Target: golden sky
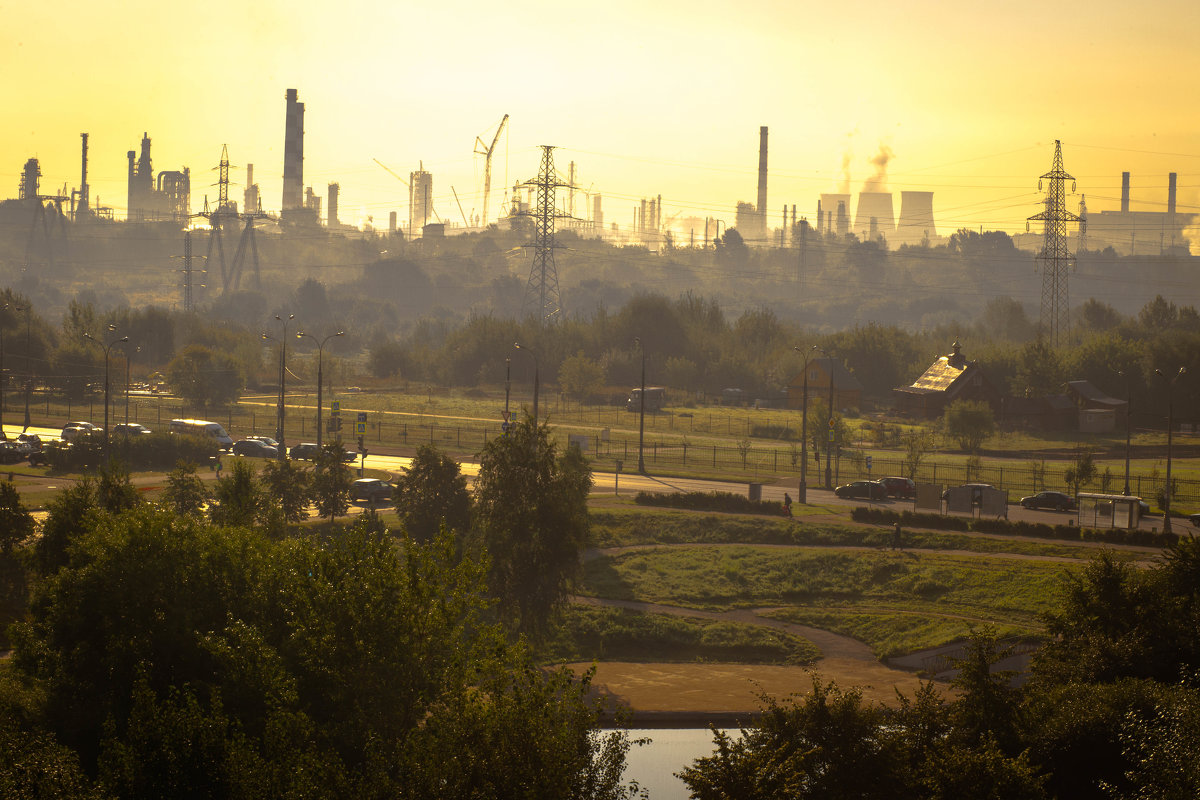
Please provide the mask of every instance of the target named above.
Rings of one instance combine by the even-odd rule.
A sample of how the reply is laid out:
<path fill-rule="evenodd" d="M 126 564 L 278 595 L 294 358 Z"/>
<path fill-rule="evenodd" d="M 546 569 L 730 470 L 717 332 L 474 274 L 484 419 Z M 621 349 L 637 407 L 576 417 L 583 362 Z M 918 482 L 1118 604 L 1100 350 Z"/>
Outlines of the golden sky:
<path fill-rule="evenodd" d="M 507 184 L 536 177 L 541 144 L 554 144 L 558 170 L 575 161 L 581 186 L 602 194 L 606 221 L 629 225 L 639 198 L 663 195 L 665 216 L 714 216 L 732 223 L 736 201 L 755 202 L 759 125 L 770 126 L 769 210 L 773 227 L 785 202 L 814 220 L 818 193 L 859 188 L 874 173 L 869 159 L 888 147 L 887 189 L 932 190 L 939 233 L 962 227 L 1023 231 L 1025 218 L 1041 210 L 1037 176 L 1049 170 L 1054 140 L 1062 140 L 1066 165 L 1092 212 L 1119 207 L 1121 171 L 1131 171 L 1134 210 L 1164 210 L 1168 172 L 1178 172 L 1179 210 L 1200 212 L 1199 4 L 1192 0 L 1072 3 L 1019 0 L 984 4 L 922 0 L 848 3 L 679 0 L 582 2 L 397 2 L 281 0 L 199 3 L 0 0 L 0 99 L 0 197 L 16 197 L 21 167 L 30 156 L 40 159 L 43 193 L 80 183 L 80 131 L 90 133 L 90 196 L 124 216 L 127 153 L 149 132 L 155 172 L 191 167 L 194 211 L 216 195 L 214 167 L 227 143 L 239 203 L 246 164 L 253 163 L 267 210 L 280 208 L 286 88 L 296 88 L 306 107 L 304 180 L 323 198 L 329 181 L 341 184 L 341 221 L 386 226 L 389 210 L 407 216 L 406 188 L 373 162 L 376 158 L 404 176 L 422 164 L 434 174 L 435 206 L 443 217 L 462 223 L 449 188 L 453 185 L 468 215 L 481 211 L 482 161 L 471 153 L 477 134 L 489 138 L 505 112 L 512 116 L 493 163 L 492 200 L 498 204 Z"/>

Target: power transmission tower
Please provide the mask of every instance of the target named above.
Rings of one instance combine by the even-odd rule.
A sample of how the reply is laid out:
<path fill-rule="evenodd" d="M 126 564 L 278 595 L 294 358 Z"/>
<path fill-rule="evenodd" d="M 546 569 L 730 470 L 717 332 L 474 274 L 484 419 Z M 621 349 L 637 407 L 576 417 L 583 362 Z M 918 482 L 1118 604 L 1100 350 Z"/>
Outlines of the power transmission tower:
<path fill-rule="evenodd" d="M 1077 246 L 1077 253 L 1087 251 L 1087 218 L 1088 214 L 1086 204 L 1086 195 L 1081 195 L 1079 207 L 1078 248 Z"/>
<path fill-rule="evenodd" d="M 553 162 L 553 146 L 542 145 L 543 152 L 538 179 L 522 185 L 537 188 L 537 209 L 529 215 L 534 217 L 535 229 L 535 241 L 524 246 L 534 248 L 534 256 L 523 304 L 523 315 L 533 313 L 532 304 L 536 302 L 540 322 L 544 325 L 555 320 L 561 312 L 558 279 L 554 257 L 554 249 L 558 246 L 555 241 L 555 219 L 560 216 L 555 210 L 555 189 L 567 185 L 557 180 Z"/>
<path fill-rule="evenodd" d="M 1068 251 L 1066 228 L 1068 222 L 1079 221 L 1079 217 L 1066 209 L 1064 184 L 1067 179 L 1072 180 L 1072 191 L 1075 190 L 1074 178 L 1064 171 L 1060 140 L 1056 140 L 1052 170 L 1040 177 L 1039 190 L 1044 180 L 1049 180 L 1044 209 L 1041 213 L 1028 217 L 1029 221 L 1039 220 L 1044 222 L 1044 245 L 1036 257 L 1042 268 L 1043 278 L 1041 305 L 1041 325 L 1049 343 L 1056 347 L 1065 342 L 1069 334 L 1069 309 L 1068 272 L 1074 268 L 1076 258 Z"/>

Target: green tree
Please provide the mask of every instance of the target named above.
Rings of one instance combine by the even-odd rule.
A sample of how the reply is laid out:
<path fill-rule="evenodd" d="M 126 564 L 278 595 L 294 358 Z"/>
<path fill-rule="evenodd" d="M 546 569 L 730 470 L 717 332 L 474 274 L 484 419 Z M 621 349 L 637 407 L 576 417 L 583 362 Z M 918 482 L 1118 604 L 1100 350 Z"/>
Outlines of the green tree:
<path fill-rule="evenodd" d="M 164 504 L 178 514 L 182 515 L 199 516 L 210 496 L 209 492 L 203 481 L 197 474 L 197 465 L 191 461 L 181 461 L 167 476 L 167 486 L 164 490 L 162 498 Z"/>
<path fill-rule="evenodd" d="M 577 447 L 570 447 L 560 455 L 548 437 L 548 431 L 527 417 L 510 428 L 508 436 L 495 438 L 484 447 L 476 487 L 475 523 L 481 542 L 491 558 L 490 586 L 503 619 L 515 630 L 537 636 L 546 630 L 551 615 L 564 600 L 579 567 L 579 558 L 588 534 L 587 499 L 592 483 L 589 465 Z"/>
<path fill-rule="evenodd" d="M 558 376 L 559 384 L 565 392 L 573 395 L 581 401 L 586 397 L 599 391 L 605 382 L 605 373 L 603 365 L 585 356 L 580 350 L 577 354 L 564 360 L 560 366 Z"/>
<path fill-rule="evenodd" d="M 218 478 L 213 493 L 213 503 L 209 509 L 209 516 L 214 524 L 225 527 L 236 526 L 248 527 L 254 524 L 265 501 L 263 494 L 253 469 L 244 459 L 234 459 L 229 474 Z"/>
<path fill-rule="evenodd" d="M 1088 485 L 1096 478 L 1098 471 L 1093 459 L 1092 451 L 1086 448 L 1076 450 L 1075 457 L 1070 465 L 1064 472 L 1064 480 L 1072 490 L 1072 494 L 1077 495 L 1082 487 Z"/>
<path fill-rule="evenodd" d="M 295 461 L 288 459 L 268 459 L 263 468 L 261 479 L 266 489 L 265 502 L 276 508 L 287 523 L 296 524 L 307 518 L 307 510 L 309 502 L 310 473 Z"/>
<path fill-rule="evenodd" d="M 458 463 L 431 445 L 422 445 L 417 450 L 411 464 L 395 482 L 394 498 L 396 511 L 408 534 L 419 542 L 431 541 L 437 534 L 442 525 L 460 534 L 470 530 L 471 498 Z"/>
<path fill-rule="evenodd" d="M 8 556 L 14 548 L 33 535 L 35 528 L 34 517 L 21 501 L 20 495 L 12 481 L 0 481 L 0 552 Z"/>
<path fill-rule="evenodd" d="M 1062 362 L 1058 353 L 1041 337 L 1026 344 L 1021 350 L 1014 385 L 1012 389 L 1015 394 L 1032 397 L 1042 397 L 1061 393 L 1066 379 Z"/>
<path fill-rule="evenodd" d="M 325 444 L 315 456 L 311 479 L 311 488 L 314 500 L 319 516 L 328 516 L 331 521 L 337 516 L 346 514 L 350 505 L 350 491 L 353 481 L 353 476 L 342 460 L 344 449 L 340 440 Z"/>
<path fill-rule="evenodd" d="M 97 508 L 95 479 L 88 475 L 78 482 L 65 488 L 47 502 L 47 515 L 42 525 L 42 533 L 35 545 L 35 558 L 39 572 L 44 576 L 52 574 L 68 563 L 70 546 L 75 539 L 87 531 L 92 523 L 90 517 Z"/>
<path fill-rule="evenodd" d="M 231 356 L 204 345 L 192 344 L 184 348 L 166 367 L 167 381 L 175 392 L 190 402 L 205 408 L 226 405 L 237 399 L 245 386 L 245 377 L 240 362 Z"/>
<path fill-rule="evenodd" d="M 952 403 L 944 412 L 943 423 L 947 436 L 955 440 L 961 449 L 974 454 L 986 439 L 995 433 L 995 421 L 991 407 L 984 401 L 959 400 Z"/>

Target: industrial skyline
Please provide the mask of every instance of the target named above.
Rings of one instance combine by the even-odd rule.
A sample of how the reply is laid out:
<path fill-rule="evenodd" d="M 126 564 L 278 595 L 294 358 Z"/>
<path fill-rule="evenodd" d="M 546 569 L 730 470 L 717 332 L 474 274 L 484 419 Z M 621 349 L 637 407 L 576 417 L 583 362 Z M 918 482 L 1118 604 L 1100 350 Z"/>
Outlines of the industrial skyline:
<path fill-rule="evenodd" d="M 580 186 L 603 195 L 605 223 L 632 227 L 641 199 L 661 197 L 660 218 L 719 218 L 732 227 L 738 202 L 753 203 L 769 191 L 766 226 L 778 229 L 786 205 L 814 225 L 821 193 L 889 192 L 896 212 L 903 192 L 932 192 L 937 231 L 944 236 L 961 227 L 1019 231 L 1043 200 L 1035 182 L 1056 139 L 1061 139 L 1091 214 L 1120 210 L 1122 172 L 1132 173 L 1132 211 L 1164 211 L 1170 173 L 1178 174 L 1178 213 L 1200 212 L 1200 134 L 1187 98 L 1200 56 L 1164 32 L 1198 20 L 1191 3 L 1154 2 L 1147 11 L 1101 1 L 1088 18 L 1038 6 L 1040 19 L 1057 17 L 1081 45 L 1027 63 L 1019 43 L 1030 38 L 1018 4 L 995 18 L 934 15 L 935 3 L 919 3 L 888 25 L 852 24 L 825 8 L 783 9 L 752 2 L 732 20 L 722 6 L 709 3 L 589 6 L 587 46 L 567 56 L 549 84 L 488 66 L 509 60 L 497 48 L 541 30 L 565 44 L 580 35 L 578 23 L 540 3 L 518 3 L 507 13 L 472 3 L 405 14 L 381 3 L 349 2 L 336 11 L 269 2 L 252 10 L 219 1 L 201 15 L 139 2 L 118 20 L 91 5 L 66 0 L 67 12 L 11 7 L 0 64 L 27 76 L 11 89 L 9 106 L 19 123 L 0 131 L 0 198 L 17 196 L 23 164 L 38 157 L 44 194 L 80 187 L 80 133 L 89 132 L 89 201 L 125 218 L 129 203 L 127 152 L 146 134 L 154 140 L 154 163 L 170 170 L 190 169 L 192 210 L 217 197 L 214 172 L 223 144 L 230 148 L 232 197 L 241 198 L 251 163 L 263 210 L 276 214 L 285 189 L 284 91 L 297 88 L 303 111 L 302 181 L 320 194 L 338 183 L 340 222 L 386 229 L 391 211 L 408 217 L 408 190 L 372 161 L 376 158 L 402 174 L 428 170 L 434 177 L 432 206 L 451 223 L 482 216 L 483 160 L 472 148 L 512 114 L 491 168 L 491 219 L 515 184 L 536 175 L 541 144 L 554 144 L 560 171 L 574 161 Z M 103 70 L 83 70 L 55 59 L 23 72 L 19 64 L 61 44 L 108 59 Z M 219 54 L 250 53 L 252 65 L 231 57 L 206 59 L 200 69 L 175 56 L 167 29 Z M 421 35 L 403 37 L 406 65 L 428 64 L 428 79 L 392 76 L 396 31 L 415 28 Z M 1070 75 L 1035 104 L 1028 101 L 1029 77 L 1057 65 Z M 759 185 L 759 128 L 770 128 L 770 187 Z M 119 24 L 145 46 L 110 50 L 101 33 Z M 661 76 L 661 91 L 643 91 L 651 76 Z M 858 233 L 857 208 L 846 207 L 851 229 Z"/>

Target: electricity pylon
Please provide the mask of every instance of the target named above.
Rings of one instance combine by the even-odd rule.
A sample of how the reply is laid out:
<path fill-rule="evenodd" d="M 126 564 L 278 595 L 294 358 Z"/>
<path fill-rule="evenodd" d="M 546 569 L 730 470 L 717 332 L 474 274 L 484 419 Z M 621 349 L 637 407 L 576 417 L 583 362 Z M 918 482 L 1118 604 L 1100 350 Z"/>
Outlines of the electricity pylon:
<path fill-rule="evenodd" d="M 1049 180 L 1043 211 L 1028 218 L 1028 221 L 1039 220 L 1044 222 L 1044 245 L 1036 257 L 1041 266 L 1043 277 L 1041 305 L 1041 325 L 1048 342 L 1056 348 L 1069 337 L 1069 307 L 1068 274 L 1075 266 L 1075 256 L 1068 251 L 1066 227 L 1068 222 L 1079 221 L 1079 217 L 1066 209 L 1064 184 L 1067 179 L 1072 180 L 1072 191 L 1075 191 L 1075 179 L 1064 170 L 1060 140 L 1056 140 L 1052 171 L 1040 176 L 1039 191 L 1044 180 Z"/>
<path fill-rule="evenodd" d="M 531 213 L 535 224 L 535 242 L 523 246 L 534 248 L 534 256 L 523 304 L 523 316 L 534 312 L 533 305 L 536 301 L 539 320 L 543 326 L 556 320 L 561 313 L 558 280 L 553 250 L 558 246 L 555 241 L 555 219 L 560 216 L 555 209 L 555 188 L 568 186 L 558 181 L 553 164 L 553 146 L 544 145 L 541 166 L 537 180 L 523 184 L 537 189 L 537 210 Z"/>

